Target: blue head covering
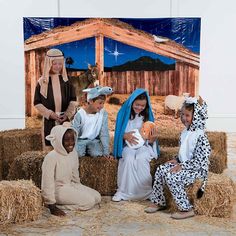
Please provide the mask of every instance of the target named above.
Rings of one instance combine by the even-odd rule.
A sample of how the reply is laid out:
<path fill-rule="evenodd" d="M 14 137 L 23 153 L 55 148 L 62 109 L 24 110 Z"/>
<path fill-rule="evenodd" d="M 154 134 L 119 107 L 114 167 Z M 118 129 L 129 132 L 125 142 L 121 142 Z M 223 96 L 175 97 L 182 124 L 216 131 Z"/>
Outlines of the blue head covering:
<path fill-rule="evenodd" d="M 131 110 L 132 105 L 135 99 L 140 95 L 144 93 L 145 94 L 147 98 L 147 102 L 149 106 L 149 115 L 148 120 L 154 122 L 154 117 L 151 106 L 150 98 L 147 91 L 143 89 L 139 88 L 135 90 L 125 102 L 120 109 L 117 116 L 116 121 L 115 134 L 114 139 L 113 154 L 115 158 L 120 158 L 122 157 L 123 143 L 123 136 L 127 125 L 130 118 Z M 159 156 L 160 150 L 159 152 L 158 142 L 157 145 L 157 152 Z"/>

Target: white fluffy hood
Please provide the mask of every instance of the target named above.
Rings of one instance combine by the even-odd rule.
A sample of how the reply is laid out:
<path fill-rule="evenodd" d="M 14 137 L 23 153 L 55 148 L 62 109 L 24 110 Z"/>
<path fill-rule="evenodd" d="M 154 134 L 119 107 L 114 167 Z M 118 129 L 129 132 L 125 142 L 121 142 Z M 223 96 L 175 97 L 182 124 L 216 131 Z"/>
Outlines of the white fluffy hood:
<path fill-rule="evenodd" d="M 56 152 L 57 152 L 63 155 L 68 155 L 68 154 L 63 145 L 62 142 L 63 137 L 65 133 L 68 129 L 75 131 L 75 140 L 77 140 L 77 133 L 75 129 L 73 128 L 69 122 L 64 122 L 63 125 L 58 125 L 53 127 L 50 133 L 50 135 L 46 136 L 46 139 L 51 142 L 51 144 Z"/>

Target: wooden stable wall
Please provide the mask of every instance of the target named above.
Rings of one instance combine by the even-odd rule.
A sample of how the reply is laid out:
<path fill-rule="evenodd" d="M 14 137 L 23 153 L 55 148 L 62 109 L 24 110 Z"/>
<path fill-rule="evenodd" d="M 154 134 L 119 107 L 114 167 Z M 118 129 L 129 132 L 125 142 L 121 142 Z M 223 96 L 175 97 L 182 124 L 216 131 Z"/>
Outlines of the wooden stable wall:
<path fill-rule="evenodd" d="M 198 79 L 199 73 L 199 69 L 181 62 L 177 62 L 175 70 L 163 71 L 139 71 L 109 72 L 104 72 L 102 78 L 101 76 L 100 85 L 104 86 L 108 86 L 113 87 L 114 93 L 123 94 L 129 94 L 133 92 L 136 88 L 143 88 L 147 89 L 150 95 L 163 96 L 171 94 L 176 95 L 180 95 L 187 91 L 192 96 L 196 96 L 198 92 Z M 25 56 L 26 86 L 26 115 L 37 115 L 37 111 L 33 108 L 33 97 L 36 84 L 38 79 L 42 73 L 43 64 L 42 66 L 41 64 L 44 60 L 45 51 L 41 51 L 37 50 L 35 54 L 34 52 L 36 51 L 26 52 Z M 79 71 L 67 73 L 70 76 L 78 76 L 84 72 Z M 34 58 L 36 63 L 27 63 Z"/>
<path fill-rule="evenodd" d="M 176 70 L 163 71 L 137 71 L 115 72 L 104 72 L 103 79 L 99 82 L 103 86 L 108 86 L 112 87 L 115 93 L 122 94 L 129 94 L 137 88 L 144 88 L 148 90 L 150 95 L 165 96 L 171 94 L 176 95 L 180 95 L 187 91 L 191 96 L 195 96 L 198 90 L 198 69 L 187 65 L 182 63 L 176 63 Z"/>
<path fill-rule="evenodd" d="M 37 49 L 39 50 L 34 50 L 25 52 L 25 89 L 26 115 L 31 116 L 37 115 L 38 114 L 36 110 L 33 105 L 33 101 L 35 89 L 38 80 L 42 74 L 44 60 L 46 49 Z"/>

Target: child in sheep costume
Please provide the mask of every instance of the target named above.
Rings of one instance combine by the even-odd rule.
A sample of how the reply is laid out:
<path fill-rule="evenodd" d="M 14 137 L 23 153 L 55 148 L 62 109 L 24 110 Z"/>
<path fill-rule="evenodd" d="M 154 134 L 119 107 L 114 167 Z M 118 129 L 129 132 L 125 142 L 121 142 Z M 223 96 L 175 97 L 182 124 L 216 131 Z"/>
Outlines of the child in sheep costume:
<path fill-rule="evenodd" d="M 207 105 L 200 97 L 199 100 L 190 97 L 185 99 L 185 101 L 182 110 L 181 120 L 186 127 L 182 132 L 180 138 L 180 149 L 177 157 L 158 167 L 155 174 L 155 180 L 151 197 L 152 205 L 145 209 L 145 212 L 150 213 L 165 209 L 166 203 L 163 187 L 166 183 L 174 199 L 179 210 L 179 212 L 172 214 L 171 217 L 175 219 L 182 219 L 194 216 L 193 206 L 189 202 L 185 188 L 189 185 L 194 183 L 198 179 L 202 179 L 203 183 L 198 192 L 198 198 L 200 198 L 204 192 L 208 174 L 208 164 L 211 151 L 210 145 L 206 134 L 205 133 L 205 125 L 207 117 Z"/>
<path fill-rule="evenodd" d="M 42 165 L 42 195 L 45 203 L 49 208 L 51 213 L 55 215 L 61 216 L 65 215 L 64 211 L 60 210 L 59 208 L 63 209 L 80 210 L 87 210 L 91 208 L 96 204 L 100 203 L 101 199 L 101 195 L 95 190 L 85 186 L 80 183 L 78 168 L 79 166 L 77 153 L 75 149 L 75 143 L 77 136 L 76 131 L 71 127 L 69 122 L 67 122 L 62 125 L 59 125 L 52 128 L 50 135 L 46 137 L 51 143 L 54 149 L 46 155 Z"/>

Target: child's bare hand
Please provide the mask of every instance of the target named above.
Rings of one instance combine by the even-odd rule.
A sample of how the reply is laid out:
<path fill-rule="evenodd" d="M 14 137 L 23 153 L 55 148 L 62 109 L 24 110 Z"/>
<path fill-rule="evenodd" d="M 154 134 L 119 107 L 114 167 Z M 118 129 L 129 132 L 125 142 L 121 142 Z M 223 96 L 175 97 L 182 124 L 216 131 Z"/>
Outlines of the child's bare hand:
<path fill-rule="evenodd" d="M 176 165 L 172 168 L 171 168 L 170 172 L 172 173 L 176 173 L 182 170 L 182 167 L 178 164 Z"/>
<path fill-rule="evenodd" d="M 139 143 L 137 141 L 139 140 L 132 134 L 136 132 L 134 131 L 130 131 L 132 132 L 125 133 L 123 137 L 125 141 L 126 139 L 131 145 L 135 145 Z"/>
<path fill-rule="evenodd" d="M 173 159 L 168 161 L 165 163 L 176 164 L 178 163 L 176 159 Z"/>
<path fill-rule="evenodd" d="M 60 216 L 66 216 L 66 213 L 57 207 L 56 206 L 55 204 L 52 204 L 48 205 L 48 207 L 52 215 L 58 216 L 62 217 Z"/>
<path fill-rule="evenodd" d="M 63 115 L 61 115 L 59 119 L 60 119 L 59 122 L 60 120 L 60 124 L 62 124 L 69 119 L 68 118 L 64 113 Z"/>
<path fill-rule="evenodd" d="M 60 117 L 54 112 L 52 112 L 49 117 L 49 118 L 54 120 L 60 122 Z"/>
<path fill-rule="evenodd" d="M 155 127 L 151 130 L 150 135 L 149 142 L 152 143 L 157 139 L 157 127 Z"/>

